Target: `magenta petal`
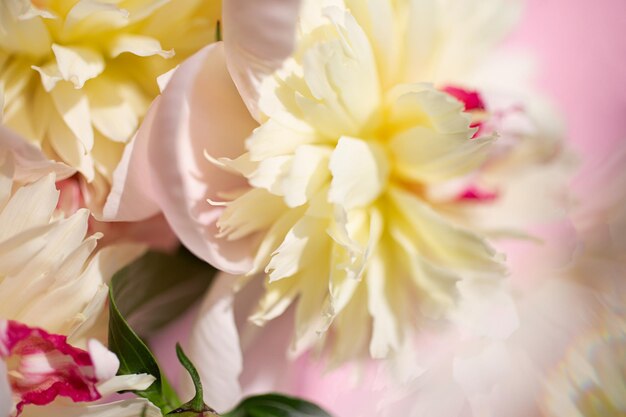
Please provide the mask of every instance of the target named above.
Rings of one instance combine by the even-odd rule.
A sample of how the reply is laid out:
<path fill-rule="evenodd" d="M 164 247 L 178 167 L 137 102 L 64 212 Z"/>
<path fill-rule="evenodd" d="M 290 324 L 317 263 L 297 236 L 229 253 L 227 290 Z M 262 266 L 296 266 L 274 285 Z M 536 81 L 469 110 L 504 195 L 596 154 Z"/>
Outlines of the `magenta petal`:
<path fill-rule="evenodd" d="M 465 107 L 465 111 L 468 112 L 476 110 L 485 110 L 486 106 L 482 97 L 479 92 L 458 87 L 449 85 L 442 88 L 442 91 L 452 96 L 463 103 Z"/>
<path fill-rule="evenodd" d="M 0 355 L 7 363 L 12 374 L 9 379 L 13 395 L 17 397 L 17 416 L 21 413 L 25 405 L 45 405 L 50 403 L 60 396 L 69 398 L 75 402 L 85 402 L 99 400 L 101 396 L 96 388 L 97 380 L 92 360 L 89 353 L 68 344 L 65 336 L 50 334 L 41 329 L 29 327 L 23 324 L 13 321 L 6 321 L 0 324 Z"/>

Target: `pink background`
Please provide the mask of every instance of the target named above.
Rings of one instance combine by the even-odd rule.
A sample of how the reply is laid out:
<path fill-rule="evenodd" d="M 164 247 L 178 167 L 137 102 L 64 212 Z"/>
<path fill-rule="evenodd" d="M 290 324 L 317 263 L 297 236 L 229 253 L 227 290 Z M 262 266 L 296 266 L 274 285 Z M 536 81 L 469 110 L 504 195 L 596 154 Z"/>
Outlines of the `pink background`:
<path fill-rule="evenodd" d="M 555 100 L 565 117 L 567 125 L 567 138 L 583 160 L 583 168 L 589 168 L 602 161 L 616 145 L 626 143 L 626 0 L 527 0 L 527 7 L 520 27 L 511 40 L 512 44 L 532 51 L 539 60 L 539 77 L 537 81 L 540 87 Z"/>

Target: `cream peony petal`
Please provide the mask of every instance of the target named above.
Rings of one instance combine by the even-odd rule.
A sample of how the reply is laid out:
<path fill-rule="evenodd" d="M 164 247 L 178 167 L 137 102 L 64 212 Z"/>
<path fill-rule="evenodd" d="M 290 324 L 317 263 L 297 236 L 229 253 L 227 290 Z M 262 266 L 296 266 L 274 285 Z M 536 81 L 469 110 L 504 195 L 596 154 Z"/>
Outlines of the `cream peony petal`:
<path fill-rule="evenodd" d="M 390 168 L 383 148 L 378 144 L 348 137 L 341 137 L 330 159 L 329 167 L 333 177 L 329 193 L 329 201 L 341 205 L 346 209 L 365 206 L 373 202 L 382 192 L 387 185 Z"/>
<path fill-rule="evenodd" d="M 269 321 L 278 317 L 284 313 L 298 295 L 298 279 L 296 276 L 276 282 L 271 282 L 267 283 L 265 292 L 260 300 L 256 311 L 250 315 L 249 320 L 258 326 L 263 326 Z"/>
<path fill-rule="evenodd" d="M 156 378 L 147 374 L 133 374 L 129 375 L 121 375 L 115 376 L 99 384 L 98 385 L 98 391 L 104 396 L 115 394 L 116 392 L 130 390 L 145 390 L 153 384 Z"/>
<path fill-rule="evenodd" d="M 253 4 L 244 0 L 232 0 L 223 3 L 223 17 L 224 39 L 228 69 L 250 112 L 255 118 L 259 118 L 258 103 L 258 91 L 263 78 L 281 66 L 283 60 L 291 53 L 294 46 L 297 19 L 300 6 L 300 0 L 257 0 Z"/>
<path fill-rule="evenodd" d="M 66 283 L 71 281 L 75 277 L 80 275 L 87 260 L 97 245 L 97 241 L 100 236 L 101 235 L 97 234 L 91 236 L 83 241 L 80 245 L 63 260 L 63 262 L 55 272 L 57 283 Z"/>
<path fill-rule="evenodd" d="M 372 335 L 370 343 L 370 353 L 373 358 L 384 358 L 388 356 L 389 352 L 397 350 L 400 346 L 402 330 L 396 311 L 394 304 L 398 303 L 398 297 L 394 296 L 391 288 L 399 277 L 395 277 L 395 272 L 392 267 L 393 261 L 384 248 L 381 248 L 375 252 L 370 261 L 365 276 L 368 294 L 368 309 L 372 317 Z M 388 279 L 393 275 L 395 279 Z"/>
<path fill-rule="evenodd" d="M 299 274 L 297 278 L 300 282 L 300 293 L 298 297 L 298 301 L 295 319 L 295 335 L 293 343 L 293 351 L 298 354 L 303 352 L 319 339 L 319 335 L 317 330 L 323 328 L 325 324 L 325 320 L 319 307 L 327 303 L 330 296 L 327 281 L 319 279 L 319 275 L 327 275 L 329 271 L 325 271 L 323 265 L 328 265 L 330 261 L 329 251 L 321 251 L 316 261 L 320 266 L 320 268 L 310 268 L 303 271 Z"/>
<path fill-rule="evenodd" d="M 436 132 L 446 134 L 467 134 L 469 138 L 475 133 L 475 129 L 470 129 L 471 116 L 463 111 L 465 106 L 459 101 L 449 95 L 434 89 L 432 85 L 424 83 L 417 84 L 403 84 L 395 86 L 387 93 L 386 98 L 389 107 L 388 122 L 397 132 L 401 132 L 418 124 L 428 127 L 432 127 Z"/>
<path fill-rule="evenodd" d="M 346 0 L 345 3 L 370 39 L 377 62 L 381 79 L 383 85 L 387 86 L 397 80 L 397 74 L 401 69 L 401 53 L 404 45 L 399 41 L 404 32 L 404 28 L 402 24 L 398 24 L 394 14 L 402 10 L 402 6 L 396 5 L 391 1 L 350 0 Z"/>
<path fill-rule="evenodd" d="M 40 226 L 47 225 L 56 205 L 59 196 L 59 192 L 55 187 L 55 176 L 50 174 L 36 182 L 18 189 L 5 206 L 0 214 L 0 243 L 8 239 L 29 228 L 35 228 Z M 33 194 L 39 197 L 37 199 L 33 198 Z"/>
<path fill-rule="evenodd" d="M 246 275 L 260 274 L 263 271 L 270 260 L 272 255 L 280 245 L 289 231 L 303 214 L 303 208 L 292 210 L 288 210 L 271 225 L 258 247 L 251 270 Z"/>
<path fill-rule="evenodd" d="M 127 101 L 123 91 L 124 86 L 117 80 L 107 78 L 103 76 L 90 81 L 84 88 L 88 98 L 92 122 L 94 127 L 100 132 L 108 138 L 115 141 L 124 143 L 130 140 L 137 128 L 139 123 L 139 119 L 131 104 Z M 116 165 L 120 158 L 116 158 Z"/>
<path fill-rule="evenodd" d="M 288 173 L 292 165 L 293 156 L 289 155 L 285 155 L 283 156 L 279 156 L 267 158 L 258 163 L 256 168 L 248 177 L 249 182 L 253 187 L 265 189 L 271 193 L 277 195 L 282 195 L 282 180 Z"/>
<path fill-rule="evenodd" d="M 33 65 L 31 68 L 38 72 L 41 78 L 41 82 L 43 86 L 45 91 L 49 93 L 54 89 L 58 82 L 63 81 L 63 76 L 62 76 L 56 63 L 54 62 L 50 62 L 42 66 L 37 66 Z"/>
<path fill-rule="evenodd" d="M 83 47 L 65 47 L 54 43 L 51 48 L 54 53 L 59 70 L 64 80 L 72 83 L 75 89 L 79 89 L 83 87 L 86 81 L 96 77 L 101 74 L 105 67 L 104 57 L 94 49 Z"/>
<path fill-rule="evenodd" d="M 61 139 L 56 137 L 59 132 L 51 126 L 50 134 L 55 136 L 52 139 L 58 143 L 65 140 L 77 140 L 83 147 L 83 153 L 87 153 L 92 149 L 94 140 L 93 130 L 91 124 L 91 114 L 88 99 L 82 92 L 71 87 L 71 85 L 65 82 L 59 82 L 51 92 L 52 99 L 59 114 L 63 121 L 73 134 L 74 138 Z"/>
<path fill-rule="evenodd" d="M 160 410 L 147 400 L 143 399 L 130 399 L 106 404 L 94 405 L 85 405 L 81 404 L 71 405 L 59 402 L 48 405 L 44 407 L 30 407 L 28 411 L 28 417 L 48 417 L 52 416 L 75 417 L 136 417 L 140 416 L 149 417 L 159 417 L 163 415 Z"/>
<path fill-rule="evenodd" d="M 457 304 L 458 296 L 457 284 L 461 280 L 461 276 L 451 270 L 438 266 L 417 251 L 415 246 L 411 240 L 402 229 L 392 229 L 391 233 L 393 238 L 403 253 L 405 266 L 410 272 L 411 280 L 421 291 L 417 298 L 417 306 L 420 312 L 426 317 L 438 319 Z"/>
<path fill-rule="evenodd" d="M 105 2 L 98 0 L 78 0 L 68 12 L 65 20 L 64 29 L 66 36 L 70 34 L 76 36 L 81 35 L 85 35 L 89 28 L 93 31 L 99 31 L 109 29 L 113 29 L 126 26 L 129 22 L 129 12 L 124 9 L 118 8 L 115 3 Z"/>
<path fill-rule="evenodd" d="M 205 401 L 218 411 L 222 412 L 230 409 L 237 404 L 242 395 L 241 387 L 238 380 L 242 370 L 243 361 L 238 333 L 233 310 L 234 294 L 237 281 L 235 277 L 222 273 L 217 276 L 205 299 L 202 304 L 190 338 L 188 352 L 190 358 L 196 366 L 201 377 L 204 389 Z"/>
<path fill-rule="evenodd" d="M 292 153 L 301 145 L 312 143 L 316 138 L 312 131 L 305 131 L 295 132 L 276 121 L 272 119 L 255 129 L 251 137 L 246 140 L 246 146 L 249 150 L 251 160 L 256 161 L 261 161 L 267 158 L 279 156 Z"/>
<path fill-rule="evenodd" d="M 396 169 L 398 174 L 410 180 L 430 182 L 440 182 L 464 175 L 478 168 L 487 159 L 489 147 L 496 137 L 486 137 L 474 139 L 470 139 L 466 133 L 454 134 L 439 134 L 422 127 L 416 127 L 397 135 L 392 139 L 391 149 L 397 162 Z"/>
<path fill-rule="evenodd" d="M 112 59 L 124 53 L 131 53 L 138 56 L 149 56 L 158 55 L 164 58 L 170 58 L 174 56 L 174 50 L 167 51 L 163 50 L 160 43 L 157 39 L 146 36 L 122 34 L 113 39 L 109 48 L 109 54 Z"/>
<path fill-rule="evenodd" d="M 50 135 L 50 144 L 52 148 L 61 158 L 61 159 L 77 169 L 89 181 L 93 181 L 95 175 L 94 162 L 91 155 L 85 153 L 85 147 L 81 141 L 68 126 L 59 116 L 53 116 L 49 127 Z M 89 130 L 91 133 L 91 138 L 93 141 L 93 132 L 90 125 Z"/>
<path fill-rule="evenodd" d="M 218 237 L 227 237 L 227 239 L 239 239 L 255 232 L 264 230 L 270 226 L 276 217 L 280 216 L 286 209 L 285 205 L 281 198 L 275 196 L 262 189 L 252 189 L 239 198 L 229 204 L 222 214 L 217 224 L 220 231 Z"/>
<path fill-rule="evenodd" d="M 28 230 L 0 243 L 0 270 L 4 276 L 11 276 L 17 274 L 28 262 L 32 258 L 45 247 L 47 234 L 55 227 L 55 224 L 50 224 L 39 227 Z"/>
<path fill-rule="evenodd" d="M 445 82 L 462 79 L 470 72 L 469 68 L 474 68 L 496 44 L 510 31 L 520 14 L 522 2 L 517 0 L 487 0 L 478 7 L 472 2 L 459 2 L 452 0 L 444 0 L 439 2 L 427 1 L 428 2 L 412 1 L 407 9 L 402 11 L 409 18 L 402 42 L 412 47 L 406 49 L 406 60 L 404 76 L 408 82 L 422 81 Z"/>
<path fill-rule="evenodd" d="M 295 224 L 293 228 L 289 231 L 281 244 L 272 255 L 272 257 L 265 270 L 269 275 L 270 283 L 274 281 L 292 276 L 300 270 L 311 266 L 315 261 L 317 252 L 323 251 L 327 242 L 325 230 L 329 221 L 323 219 L 319 219 L 305 216 Z"/>
<path fill-rule="evenodd" d="M 308 201 L 330 180 L 331 176 L 327 169 L 332 148 L 308 145 L 298 146 L 295 152 L 290 169 L 283 182 L 282 187 L 285 203 L 290 207 L 296 207 L 304 204 Z"/>
<path fill-rule="evenodd" d="M 496 272 L 504 273 L 505 269 L 502 257 L 484 238 L 468 230 L 447 221 L 431 208 L 407 192 L 393 187 L 389 193 L 401 217 L 408 222 L 403 227 L 400 220 L 399 229 L 405 229 L 415 243 L 415 248 L 437 263 L 455 268 L 463 268 L 486 274 Z"/>
<path fill-rule="evenodd" d="M 20 19 L 20 15 L 27 13 L 32 4 L 30 1 L 20 1 L 24 7 L 17 9 L 11 6 L 17 5 L 13 2 L 9 1 L 2 1 L 0 4 L 0 36 L 0 48 L 12 51 L 25 51 L 35 56 L 41 56 L 46 54 L 50 47 L 51 41 L 51 36 L 43 20 L 38 18 L 32 18 Z M 9 32 L 12 36 L 6 36 Z"/>

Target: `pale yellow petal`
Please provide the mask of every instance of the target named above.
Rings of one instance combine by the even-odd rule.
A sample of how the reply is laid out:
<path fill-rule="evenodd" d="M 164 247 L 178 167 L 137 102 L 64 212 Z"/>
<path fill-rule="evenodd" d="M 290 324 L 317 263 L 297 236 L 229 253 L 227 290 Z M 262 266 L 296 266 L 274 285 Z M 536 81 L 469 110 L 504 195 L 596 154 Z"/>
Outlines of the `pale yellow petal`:
<path fill-rule="evenodd" d="M 93 49 L 84 47 L 67 47 L 56 44 L 52 44 L 52 50 L 54 53 L 59 70 L 64 80 L 71 82 L 77 90 L 82 88 L 86 81 L 96 77 L 101 74 L 105 67 L 105 63 L 104 59 L 100 53 Z"/>
<path fill-rule="evenodd" d="M 325 231 L 328 221 L 324 219 L 317 219 L 309 217 L 302 217 L 288 233 L 278 249 L 274 252 L 266 270 L 269 275 L 270 282 L 272 282 L 292 276 L 300 270 L 307 267 L 312 267 L 315 262 L 316 254 L 325 248 L 328 243 Z"/>
<path fill-rule="evenodd" d="M 95 175 L 94 162 L 91 155 L 85 153 L 85 148 L 79 139 L 58 115 L 54 115 L 49 126 L 50 138 L 50 145 L 63 161 L 69 165 L 76 168 L 80 173 L 84 175 L 87 181 L 92 181 Z"/>
<path fill-rule="evenodd" d="M 56 136 L 62 133 L 55 130 L 60 126 L 50 126 L 50 140 L 59 142 L 70 140 L 77 140 L 83 146 L 83 155 L 92 149 L 94 140 L 94 136 L 91 121 L 91 114 L 88 99 L 84 92 L 74 89 L 68 82 L 59 82 L 51 92 L 51 96 L 59 115 L 63 119 L 63 124 L 67 126 L 71 132 L 71 138 L 59 138 Z M 54 120 L 51 120 L 51 124 L 54 124 Z"/>
<path fill-rule="evenodd" d="M 131 53 L 138 56 L 149 56 L 158 55 L 164 58 L 170 58 L 174 56 L 174 51 L 172 50 L 166 51 L 162 49 L 161 44 L 157 39 L 147 36 L 137 35 L 121 34 L 111 41 L 109 48 L 109 54 L 112 59 L 124 53 Z"/>
<path fill-rule="evenodd" d="M 90 81 L 85 87 L 85 91 L 87 95 L 90 109 L 90 113 L 92 121 L 94 127 L 107 138 L 119 142 L 127 143 L 135 132 L 139 124 L 139 117 L 131 104 L 127 100 L 123 90 L 125 86 L 116 79 L 107 78 L 103 76 Z"/>
<path fill-rule="evenodd" d="M 365 206 L 375 201 L 387 185 L 390 168 L 383 148 L 378 144 L 348 137 L 342 137 L 331 156 L 329 167 L 333 177 L 329 193 L 329 200 L 334 203 L 339 204 L 346 209 Z"/>
<path fill-rule="evenodd" d="M 55 188 L 55 176 L 51 174 L 44 177 L 35 183 L 22 187 L 15 192 L 0 214 L 0 243 L 29 228 L 34 228 L 48 224 L 51 216 L 56 206 L 59 195 L 59 191 Z"/>
<path fill-rule="evenodd" d="M 286 204 L 291 207 L 296 207 L 304 204 L 312 198 L 331 178 L 328 167 L 331 150 L 326 147 L 303 145 L 296 149 L 291 165 L 290 170 L 282 184 L 283 192 Z"/>
<path fill-rule="evenodd" d="M 437 263 L 454 268 L 460 268 L 483 273 L 497 272 L 504 273 L 503 258 L 484 238 L 473 232 L 446 220 L 441 215 L 414 196 L 397 188 L 393 188 L 388 192 L 398 212 L 399 217 L 395 220 L 401 229 L 404 228 L 411 238 L 416 251 L 423 253 L 425 257 L 433 260 Z M 405 222 L 403 225 L 402 218 Z"/>
<path fill-rule="evenodd" d="M 217 224 L 220 231 L 220 236 L 235 240 L 253 233 L 264 230 L 276 221 L 282 214 L 287 209 L 282 200 L 262 189 L 252 189 L 242 196 L 229 204 L 220 217 Z"/>

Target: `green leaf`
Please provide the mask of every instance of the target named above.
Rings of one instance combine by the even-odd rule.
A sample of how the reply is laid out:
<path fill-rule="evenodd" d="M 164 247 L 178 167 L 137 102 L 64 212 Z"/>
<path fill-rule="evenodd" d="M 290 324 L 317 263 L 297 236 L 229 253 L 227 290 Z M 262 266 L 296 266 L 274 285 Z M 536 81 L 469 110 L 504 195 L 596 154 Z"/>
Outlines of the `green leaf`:
<path fill-rule="evenodd" d="M 138 395 L 147 399 L 166 413 L 175 408 L 180 403 L 175 393 L 163 375 L 153 355 L 145 344 L 130 327 L 125 320 L 116 303 L 116 284 L 119 279 L 124 277 L 124 269 L 112 279 L 109 295 L 109 333 L 108 341 L 109 349 L 116 354 L 120 361 L 119 375 L 140 374 L 144 373 L 152 375 L 156 378 L 155 382 L 144 391 L 133 391 Z"/>
<path fill-rule="evenodd" d="M 309 402 L 297 398 L 285 396 L 278 394 L 266 394 L 264 395 L 250 397 L 244 400 L 232 411 L 222 416 L 225 417 L 331 417 L 330 414 L 319 407 Z"/>
<path fill-rule="evenodd" d="M 211 284 L 216 270 L 183 248 L 175 254 L 167 254 L 155 252 L 149 252 L 117 274 L 115 278 L 115 292 L 117 304 L 128 324 L 142 337 L 147 339 L 157 330 L 175 319 L 187 310 L 197 300 L 202 297 Z"/>
<path fill-rule="evenodd" d="M 211 283 L 215 270 L 183 249 L 175 254 L 168 254 L 149 252 L 114 275 L 110 285 L 109 302 L 110 319 L 109 324 L 109 349 L 115 353 L 120 360 L 120 369 L 118 374 L 130 374 L 147 373 L 152 375 L 157 379 L 147 390 L 134 392 L 155 404 L 165 414 L 175 409 L 181 402 L 161 371 L 152 353 L 135 330 L 146 337 L 181 314 L 206 292 Z"/>

